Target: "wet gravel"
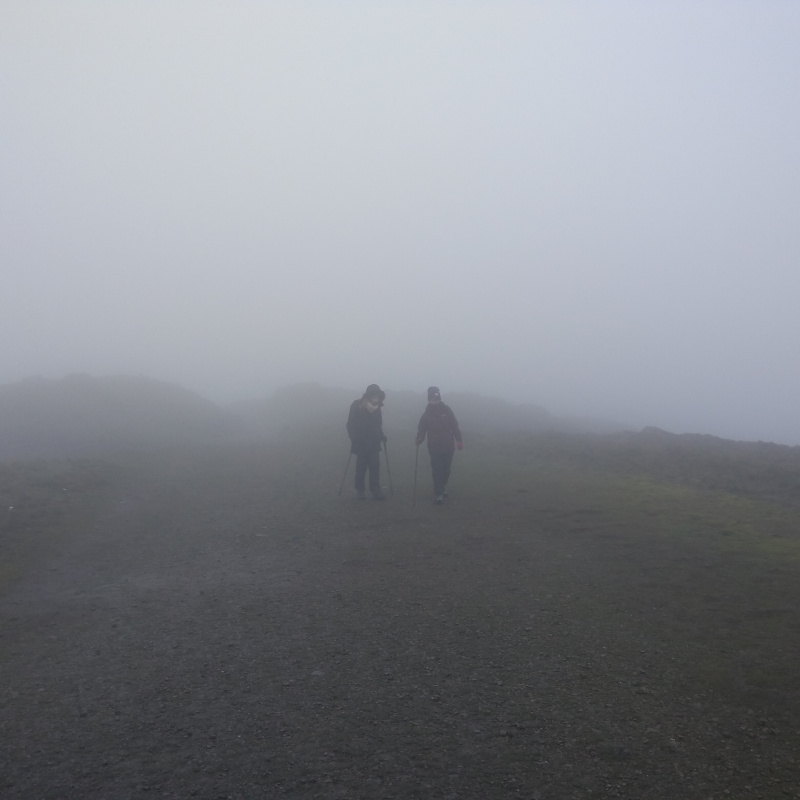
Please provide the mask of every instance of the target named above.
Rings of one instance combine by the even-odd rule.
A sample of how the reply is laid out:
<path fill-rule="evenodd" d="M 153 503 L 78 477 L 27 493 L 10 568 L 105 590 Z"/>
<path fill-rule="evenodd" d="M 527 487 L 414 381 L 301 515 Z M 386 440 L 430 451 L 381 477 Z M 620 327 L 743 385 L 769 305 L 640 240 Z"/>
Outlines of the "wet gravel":
<path fill-rule="evenodd" d="M 800 797 L 800 717 L 797 691 L 758 693 L 737 679 L 709 684 L 692 670 L 706 643 L 692 632 L 692 616 L 678 626 L 663 588 L 642 588 L 641 574 L 680 562 L 679 544 L 631 545 L 630 537 L 536 512 L 534 499 L 529 514 L 458 494 L 457 480 L 447 506 L 434 508 L 422 491 L 415 507 L 402 481 L 386 504 L 337 497 L 334 463 L 307 464 L 298 454 L 272 447 L 253 446 L 144 458 L 116 474 L 53 524 L 24 526 L 5 536 L 32 547 L 23 569 L 0 596 L 0 659 L 2 734 L 0 793 L 5 798 L 368 798 L 683 799 Z"/>

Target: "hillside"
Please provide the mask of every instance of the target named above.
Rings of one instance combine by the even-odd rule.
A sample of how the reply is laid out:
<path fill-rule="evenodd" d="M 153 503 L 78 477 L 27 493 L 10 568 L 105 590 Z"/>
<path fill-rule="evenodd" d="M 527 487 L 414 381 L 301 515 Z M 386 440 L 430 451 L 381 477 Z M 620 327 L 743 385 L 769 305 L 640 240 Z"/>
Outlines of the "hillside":
<path fill-rule="evenodd" d="M 534 461 L 552 468 L 582 469 L 600 473 L 628 476 L 646 475 L 657 480 L 686 486 L 703 491 L 722 492 L 780 503 L 785 506 L 800 507 L 800 448 L 772 443 L 734 441 L 708 435 L 692 434 L 675 434 L 651 427 L 638 432 L 624 432 L 603 436 L 554 433 L 517 437 L 508 440 L 502 448 L 504 453 L 513 460 Z"/>
<path fill-rule="evenodd" d="M 220 439 L 231 436 L 236 427 L 233 418 L 221 409 L 193 392 L 172 384 L 145 378 L 128 376 L 96 377 L 85 375 L 71 375 L 61 379 L 31 379 L 0 387 L 0 459 L 68 456 Z"/>
<path fill-rule="evenodd" d="M 360 391 L 326 387 L 315 384 L 300 384 L 279 389 L 272 397 L 233 404 L 230 409 L 241 421 L 245 430 L 256 436 L 278 437 L 316 430 L 335 428 L 343 431 L 350 403 L 360 395 Z M 535 404 L 514 404 L 501 399 L 474 393 L 445 393 L 442 399 L 453 407 L 465 436 L 476 433 L 505 432 L 529 432 L 610 433 L 624 430 L 625 426 L 602 420 L 559 417 Z M 414 432 L 427 402 L 425 393 L 388 389 L 384 414 L 384 426 L 387 432 Z"/>
<path fill-rule="evenodd" d="M 358 391 L 304 383 L 279 389 L 271 397 L 240 402 L 223 409 L 197 394 L 175 384 L 134 376 L 95 377 L 86 375 L 70 375 L 61 379 L 30 379 L 0 387 L 0 460 L 83 455 L 133 448 L 138 449 L 234 439 L 278 439 L 325 431 L 343 431 L 348 409 Z M 606 422 L 574 420 L 557 417 L 540 406 L 517 404 L 473 393 L 455 393 L 444 397 L 455 409 L 466 437 L 493 432 L 616 432 L 623 428 Z M 426 403 L 424 393 L 407 391 L 389 391 L 384 416 L 385 428 L 390 435 L 412 434 Z"/>
<path fill-rule="evenodd" d="M 271 397 L 240 402 L 224 408 L 181 386 L 142 377 L 71 375 L 61 379 L 31 379 L 0 387 L 0 460 L 67 457 L 238 440 L 291 440 L 322 436 L 346 444 L 345 422 L 349 405 L 360 392 L 305 383 L 278 389 Z M 651 427 L 635 433 L 609 421 L 560 417 L 537 405 L 512 403 L 474 393 L 447 393 L 443 399 L 454 407 L 468 446 L 486 437 L 500 439 L 502 449 L 539 453 L 549 461 L 610 471 L 634 470 L 701 488 L 780 497 L 781 502 L 795 504 L 800 496 L 800 448 L 761 442 L 737 442 L 706 435 L 676 435 Z M 383 422 L 396 454 L 410 444 L 426 399 L 423 392 L 388 390 Z"/>

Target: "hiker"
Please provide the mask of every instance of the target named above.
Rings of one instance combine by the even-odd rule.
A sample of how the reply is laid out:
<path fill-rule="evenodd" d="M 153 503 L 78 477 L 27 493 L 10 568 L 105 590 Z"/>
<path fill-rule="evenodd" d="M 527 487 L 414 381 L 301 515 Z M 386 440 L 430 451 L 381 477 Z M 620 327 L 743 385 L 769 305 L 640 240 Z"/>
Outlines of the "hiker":
<path fill-rule="evenodd" d="M 430 457 L 434 490 L 434 504 L 441 505 L 447 496 L 446 489 L 456 445 L 462 451 L 463 444 L 459 425 L 451 408 L 442 402 L 439 388 L 431 385 L 428 389 L 428 404 L 419 422 L 416 443 L 418 447 L 427 438 Z"/>
<path fill-rule="evenodd" d="M 351 443 L 351 453 L 356 455 L 355 480 L 355 489 L 359 499 L 365 499 L 365 476 L 369 471 L 369 491 L 375 500 L 385 500 L 386 496 L 382 492 L 380 482 L 380 454 L 383 444 L 387 439 L 383 432 L 381 408 L 384 404 L 385 394 L 377 384 L 371 384 L 367 388 L 363 396 L 351 404 L 346 427 Z"/>

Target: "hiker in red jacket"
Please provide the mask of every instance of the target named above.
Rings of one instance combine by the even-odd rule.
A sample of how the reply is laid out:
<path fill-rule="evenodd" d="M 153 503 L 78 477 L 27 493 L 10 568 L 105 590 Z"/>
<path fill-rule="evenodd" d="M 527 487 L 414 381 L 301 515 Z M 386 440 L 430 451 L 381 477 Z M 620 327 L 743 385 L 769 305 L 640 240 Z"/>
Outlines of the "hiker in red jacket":
<path fill-rule="evenodd" d="M 419 422 L 416 444 L 420 445 L 427 436 L 433 479 L 435 504 L 441 505 L 447 496 L 446 488 L 450 473 L 455 447 L 463 450 L 463 443 L 458 423 L 451 408 L 442 402 L 439 388 L 431 385 L 428 389 L 428 404 Z"/>

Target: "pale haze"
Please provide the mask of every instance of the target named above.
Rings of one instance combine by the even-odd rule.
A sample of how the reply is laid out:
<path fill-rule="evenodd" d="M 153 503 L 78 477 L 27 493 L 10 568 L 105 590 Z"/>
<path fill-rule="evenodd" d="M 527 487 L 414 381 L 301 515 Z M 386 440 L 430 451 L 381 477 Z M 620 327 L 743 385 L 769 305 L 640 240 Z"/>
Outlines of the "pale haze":
<path fill-rule="evenodd" d="M 602 416 L 629 425 L 800 445 L 800 4 L 795 2 L 396 2 L 6 2 L 0 3 L 0 383 L 72 373 L 140 375 L 177 382 L 218 402 L 265 396 L 283 385 L 306 381 L 361 390 L 373 381 L 390 391 L 439 387 L 541 404 L 554 414 Z"/>

